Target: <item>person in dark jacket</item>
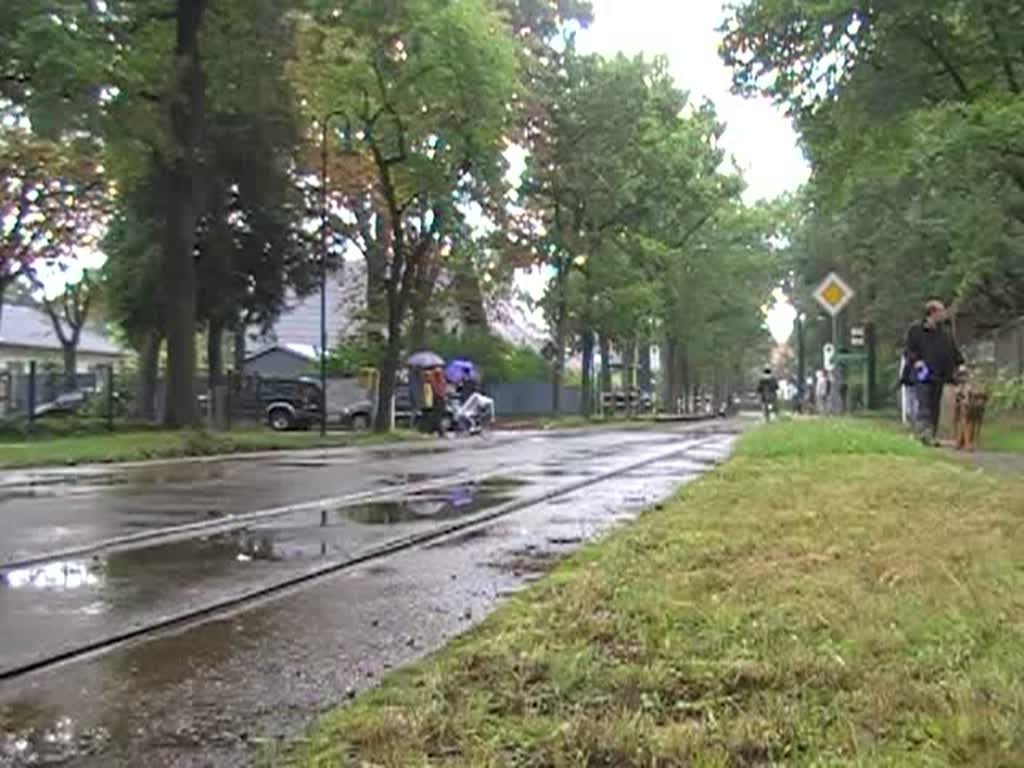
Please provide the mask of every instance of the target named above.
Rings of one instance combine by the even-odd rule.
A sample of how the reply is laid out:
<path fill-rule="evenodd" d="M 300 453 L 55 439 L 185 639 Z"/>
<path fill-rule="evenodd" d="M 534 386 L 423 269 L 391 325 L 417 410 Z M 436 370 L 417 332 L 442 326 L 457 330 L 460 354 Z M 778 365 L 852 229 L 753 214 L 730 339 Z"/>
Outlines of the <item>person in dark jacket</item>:
<path fill-rule="evenodd" d="M 945 385 L 954 381 L 957 371 L 965 362 L 947 325 L 947 309 L 941 301 L 933 300 L 926 303 L 923 321 L 912 325 L 907 334 L 906 351 L 909 373 L 913 377 L 917 406 L 917 426 L 922 442 L 929 445 L 936 445 L 941 412 L 942 398 Z"/>
<path fill-rule="evenodd" d="M 773 413 L 777 412 L 777 404 L 779 388 L 779 383 L 770 367 L 766 367 L 758 384 L 757 393 L 761 401 L 763 413 L 766 421 L 770 421 Z"/>

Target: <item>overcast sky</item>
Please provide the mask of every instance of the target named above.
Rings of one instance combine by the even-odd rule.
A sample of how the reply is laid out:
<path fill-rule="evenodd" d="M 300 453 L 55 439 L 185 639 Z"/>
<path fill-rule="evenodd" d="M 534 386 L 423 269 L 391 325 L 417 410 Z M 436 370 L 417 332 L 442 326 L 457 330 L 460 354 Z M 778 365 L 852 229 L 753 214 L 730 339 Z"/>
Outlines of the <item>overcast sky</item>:
<path fill-rule="evenodd" d="M 690 92 L 695 100 L 706 96 L 715 103 L 720 117 L 728 126 L 723 145 L 736 157 L 749 183 L 747 201 L 774 197 L 784 192 L 795 190 L 808 177 L 807 165 L 796 143 L 796 136 L 787 118 L 768 101 L 744 99 L 730 93 L 730 72 L 718 55 L 720 35 L 717 31 L 724 17 L 721 0 L 593 0 L 596 21 L 577 38 L 581 49 L 608 55 L 621 51 L 628 53 L 665 54 L 671 61 L 672 73 L 680 87 Z"/>

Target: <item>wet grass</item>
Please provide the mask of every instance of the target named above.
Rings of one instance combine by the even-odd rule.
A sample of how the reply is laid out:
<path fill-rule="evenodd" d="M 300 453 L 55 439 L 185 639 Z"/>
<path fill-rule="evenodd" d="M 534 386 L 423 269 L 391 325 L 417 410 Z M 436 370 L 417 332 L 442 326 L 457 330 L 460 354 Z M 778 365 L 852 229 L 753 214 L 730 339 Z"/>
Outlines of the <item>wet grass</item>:
<path fill-rule="evenodd" d="M 982 449 L 990 451 L 1004 453 L 1015 453 L 1024 454 L 1024 415 L 1018 414 L 1005 414 L 992 419 L 984 425 L 982 435 Z"/>
<path fill-rule="evenodd" d="M 1024 766 L 1024 552 L 1024 485 L 940 459 L 885 427 L 847 422 L 796 421 L 758 430 L 744 438 L 735 459 L 627 529 L 582 551 L 433 658 L 389 677 L 380 689 L 324 717 L 294 751 L 271 762 L 305 766 L 615 766 Z"/>
<path fill-rule="evenodd" d="M 199 456 L 222 455 L 251 452 L 293 450 L 356 445 L 375 445 L 418 439 L 418 435 L 406 432 L 395 432 L 388 435 L 377 435 L 361 433 L 329 433 L 324 439 L 316 432 L 276 433 L 267 429 L 255 429 L 226 433 L 214 433 L 194 431 L 146 431 L 28 440 L 0 444 L 0 468 L 20 468 L 46 466 L 63 466 Z"/>

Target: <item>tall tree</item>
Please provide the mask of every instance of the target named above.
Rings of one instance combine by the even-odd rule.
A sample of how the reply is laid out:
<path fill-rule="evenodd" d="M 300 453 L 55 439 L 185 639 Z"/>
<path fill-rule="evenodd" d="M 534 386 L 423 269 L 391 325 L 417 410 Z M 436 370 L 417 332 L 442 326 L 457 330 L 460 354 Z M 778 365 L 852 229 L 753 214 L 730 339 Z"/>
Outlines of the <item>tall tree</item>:
<path fill-rule="evenodd" d="M 166 141 L 159 145 L 153 157 L 159 192 L 159 208 L 163 218 L 163 244 L 160 269 L 163 280 L 164 325 L 167 341 L 167 384 L 165 424 L 172 427 L 193 426 L 197 420 L 195 391 L 197 307 L 196 230 L 203 206 L 202 194 L 203 186 L 202 149 L 204 138 L 207 101 L 201 36 L 208 0 L 178 0 L 175 4 L 175 30 L 170 83 L 166 95 Z"/>
<path fill-rule="evenodd" d="M 314 122 L 336 112 L 344 121 L 343 137 L 367 171 L 360 177 L 369 180 L 361 200 L 348 204 L 351 215 L 365 215 L 367 249 L 383 262 L 367 265 L 383 274 L 386 300 L 386 351 L 380 365 L 381 378 L 376 429 L 389 428 L 391 402 L 403 347 L 403 336 L 412 293 L 419 278 L 432 267 L 441 250 L 440 246 L 456 220 L 454 209 L 461 195 L 502 191 L 504 139 L 517 86 L 514 41 L 487 0 L 407 0 L 385 4 L 363 0 L 350 0 L 338 14 L 334 5 L 304 27 L 302 53 L 295 66 L 295 78 L 306 97 Z M 333 143 L 339 143 L 338 120 L 329 132 Z"/>
<path fill-rule="evenodd" d="M 85 139 L 75 139 L 60 143 L 36 136 L 21 127 L 0 129 L 0 313 L 5 291 L 19 278 L 30 278 L 36 261 L 66 262 L 96 246 L 108 218 L 112 199 L 110 183 L 96 157 L 97 146 Z"/>
<path fill-rule="evenodd" d="M 1024 153 L 1020 141 L 1024 6 L 1015 0 L 948 0 L 883 3 L 870 0 L 838 0 L 799 7 L 775 0 L 758 0 L 734 7 L 726 28 L 724 51 L 739 91 L 767 93 L 791 111 L 814 167 L 814 183 L 807 191 L 803 234 L 794 240 L 828 246 L 800 256 L 808 283 L 830 268 L 843 268 L 860 292 L 865 319 L 880 325 L 894 340 L 915 313 L 917 300 L 934 293 L 954 298 L 994 321 L 1024 313 L 1024 293 L 1019 287 L 1024 276 Z"/>
<path fill-rule="evenodd" d="M 50 320 L 62 348 L 65 380 L 66 387 L 70 391 L 77 387 L 77 354 L 82 332 L 89 318 L 92 305 L 97 294 L 97 283 L 94 275 L 87 270 L 79 278 L 66 283 L 61 293 L 55 297 L 43 295 L 43 306 Z"/>

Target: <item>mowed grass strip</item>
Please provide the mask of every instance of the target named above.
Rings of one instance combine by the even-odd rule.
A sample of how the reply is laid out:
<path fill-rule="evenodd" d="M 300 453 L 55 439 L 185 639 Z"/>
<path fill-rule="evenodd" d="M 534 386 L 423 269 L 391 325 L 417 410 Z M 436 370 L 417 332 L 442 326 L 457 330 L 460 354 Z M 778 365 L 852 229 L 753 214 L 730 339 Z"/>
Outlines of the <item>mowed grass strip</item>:
<path fill-rule="evenodd" d="M 26 440 L 0 444 L 0 469 L 104 463 L 221 455 L 254 452 L 296 450 L 382 444 L 401 441 L 421 439 L 419 435 L 409 432 L 395 432 L 385 435 L 362 433 L 330 433 L 322 439 L 317 431 L 276 433 L 268 429 L 253 429 L 224 433 L 150 430 Z"/>
<path fill-rule="evenodd" d="M 1024 454 L 1024 415 L 1018 414 L 1001 414 L 988 419 L 982 430 L 981 446 L 984 450 L 1003 453 L 1013 453 Z"/>
<path fill-rule="evenodd" d="M 587 548 L 434 657 L 388 678 L 380 689 L 322 718 L 303 742 L 270 762 L 306 766 L 616 766 L 1022 766 L 1024 753 L 1024 486 L 937 458 L 905 437 L 870 424 L 812 421 L 783 423 L 745 436 L 734 460 L 631 527 Z"/>

